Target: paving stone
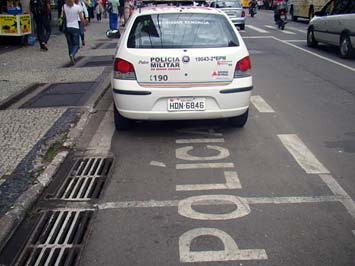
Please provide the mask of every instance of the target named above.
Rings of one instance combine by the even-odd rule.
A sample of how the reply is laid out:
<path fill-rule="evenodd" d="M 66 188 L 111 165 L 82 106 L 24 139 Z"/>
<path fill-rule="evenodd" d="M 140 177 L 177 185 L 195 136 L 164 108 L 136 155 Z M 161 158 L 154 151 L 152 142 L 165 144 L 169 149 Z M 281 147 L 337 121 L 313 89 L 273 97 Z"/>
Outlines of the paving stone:
<path fill-rule="evenodd" d="M 0 111 L 0 118 L 1 123 L 0 130 L 0 139 L 3 139 L 0 143 L 0 149 L 2 152 L 2 156 L 0 156 L 0 177 L 13 171 L 17 165 L 26 155 L 32 148 L 40 138 L 42 138 L 59 117 L 65 112 L 66 108 L 60 108 L 56 109 L 52 108 L 44 108 L 42 109 L 34 109 L 12 110 Z"/>

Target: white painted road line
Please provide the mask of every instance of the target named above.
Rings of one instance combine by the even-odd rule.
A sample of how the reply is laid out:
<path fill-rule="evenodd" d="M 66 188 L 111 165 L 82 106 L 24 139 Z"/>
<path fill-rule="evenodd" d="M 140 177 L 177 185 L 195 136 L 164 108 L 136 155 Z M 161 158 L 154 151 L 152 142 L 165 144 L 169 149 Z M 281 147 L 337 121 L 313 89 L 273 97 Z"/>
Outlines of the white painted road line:
<path fill-rule="evenodd" d="M 320 177 L 323 181 L 329 188 L 334 194 L 335 196 L 343 198 L 341 202 L 347 210 L 350 215 L 354 218 L 355 218 L 355 204 L 353 200 L 339 184 L 331 175 L 327 175 L 323 174 L 325 175 L 319 175 Z"/>
<path fill-rule="evenodd" d="M 287 26 L 287 28 L 298 32 L 306 34 L 307 32 L 308 31 L 300 29 L 293 27 L 291 27 Z"/>
<path fill-rule="evenodd" d="M 293 134 L 282 134 L 278 136 L 282 143 L 294 158 L 297 162 L 304 170 L 308 174 L 328 174 L 329 172 L 317 159 L 297 135 Z"/>
<path fill-rule="evenodd" d="M 293 43 L 291 42 L 298 43 L 305 43 L 308 41 L 304 40 L 298 40 L 294 39 L 296 40 L 283 40 L 285 41 L 290 42 Z"/>
<path fill-rule="evenodd" d="M 266 103 L 266 102 L 261 96 L 257 95 L 253 96 L 251 96 L 251 99 L 250 99 L 252 103 L 259 112 L 266 113 L 271 113 L 275 112 L 271 107 L 270 105 Z"/>
<path fill-rule="evenodd" d="M 162 162 L 155 161 L 151 161 L 150 164 L 150 165 L 160 167 L 166 167 L 166 165 Z"/>
<path fill-rule="evenodd" d="M 353 68 L 351 67 L 336 61 L 320 55 L 318 54 L 303 48 L 289 42 L 284 40 L 279 39 L 273 36 L 271 36 L 271 38 L 276 40 L 280 42 L 293 47 L 302 51 L 313 55 L 317 57 L 327 61 L 335 64 L 339 66 L 341 66 L 351 71 L 355 72 L 355 68 Z"/>
<path fill-rule="evenodd" d="M 177 185 L 176 187 L 176 191 L 195 191 L 208 190 L 229 189 L 240 189 L 241 187 L 240 181 L 237 172 L 233 171 L 225 171 L 224 174 L 226 182 L 225 183 L 215 184 L 199 184 L 181 185 Z"/>
<path fill-rule="evenodd" d="M 246 39 L 262 39 L 271 38 L 274 36 L 244 36 L 241 38 Z"/>
<path fill-rule="evenodd" d="M 222 137 L 224 135 L 221 133 L 216 133 L 212 131 L 214 130 L 209 130 L 208 132 L 204 131 L 207 129 L 190 129 L 188 130 L 178 130 L 175 132 L 190 134 L 201 135 L 205 135 L 218 137 Z"/>
<path fill-rule="evenodd" d="M 234 168 L 234 164 L 232 163 L 200 163 L 192 164 L 186 163 L 188 164 L 176 164 L 176 169 L 196 169 L 213 168 Z"/>
<path fill-rule="evenodd" d="M 312 197 L 249 197 L 243 198 L 247 203 L 251 205 L 262 204 L 297 204 L 316 203 L 337 202 L 341 202 L 343 199 L 343 197 L 333 196 L 314 196 Z M 146 201 L 133 201 L 111 202 L 102 203 L 94 205 L 100 210 L 111 209 L 143 208 L 150 208 L 173 207 L 178 207 L 180 200 L 169 200 L 163 201 L 151 200 Z M 230 205 L 231 203 L 219 201 L 213 201 L 211 200 L 209 201 L 198 202 L 194 205 L 199 205 L 203 206 L 208 205 Z"/>
<path fill-rule="evenodd" d="M 260 33 L 269 33 L 269 32 L 263 29 L 250 25 L 246 25 L 247 28 L 254 30 Z"/>
<path fill-rule="evenodd" d="M 296 35 L 296 33 L 290 31 L 284 30 L 280 30 L 280 32 L 291 35 Z M 278 30 L 276 26 L 266 25 L 265 26 L 265 27 L 271 29 Z"/>
<path fill-rule="evenodd" d="M 176 142 L 177 144 L 181 144 L 204 143 L 224 143 L 224 139 L 222 138 L 207 138 L 205 139 L 177 139 Z"/>

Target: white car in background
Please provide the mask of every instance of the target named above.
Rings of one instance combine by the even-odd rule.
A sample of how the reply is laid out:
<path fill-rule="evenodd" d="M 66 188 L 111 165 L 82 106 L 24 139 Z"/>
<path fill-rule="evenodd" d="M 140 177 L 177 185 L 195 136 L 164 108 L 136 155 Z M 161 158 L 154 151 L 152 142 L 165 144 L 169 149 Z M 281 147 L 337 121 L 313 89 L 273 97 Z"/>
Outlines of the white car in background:
<path fill-rule="evenodd" d="M 250 96 L 253 86 L 250 70 L 251 66 L 248 51 L 240 35 L 232 22 L 225 13 L 217 9 L 206 7 L 183 6 L 179 7 L 170 6 L 158 7 L 137 8 L 132 15 L 121 38 L 120 44 L 115 55 L 114 68 L 111 82 L 114 102 L 114 115 L 115 125 L 118 130 L 129 128 L 134 120 L 172 120 L 227 119 L 232 126 L 241 127 L 247 122 Z"/>
<path fill-rule="evenodd" d="M 307 35 L 307 45 L 310 47 L 316 47 L 319 42 L 337 46 L 339 47 L 339 55 L 343 58 L 352 58 L 355 54 L 355 0 L 331 0 L 319 11 L 315 13 L 315 17 L 309 23 Z"/>

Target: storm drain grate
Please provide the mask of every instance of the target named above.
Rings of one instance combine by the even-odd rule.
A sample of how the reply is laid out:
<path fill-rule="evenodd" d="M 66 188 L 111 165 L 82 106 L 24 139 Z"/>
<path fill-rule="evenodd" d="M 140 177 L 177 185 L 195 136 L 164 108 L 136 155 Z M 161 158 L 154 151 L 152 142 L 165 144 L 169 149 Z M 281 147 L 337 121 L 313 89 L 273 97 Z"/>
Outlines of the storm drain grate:
<path fill-rule="evenodd" d="M 62 185 L 52 199 L 83 201 L 94 199 L 96 199 L 99 197 L 106 179 L 111 167 L 112 163 L 112 158 L 79 158 L 75 163 L 69 174 Z"/>
<path fill-rule="evenodd" d="M 75 265 L 79 256 L 80 251 L 93 213 L 93 211 L 64 210 L 62 211 L 50 211 L 44 213 L 32 234 L 30 240 L 15 266 L 44 266 Z"/>

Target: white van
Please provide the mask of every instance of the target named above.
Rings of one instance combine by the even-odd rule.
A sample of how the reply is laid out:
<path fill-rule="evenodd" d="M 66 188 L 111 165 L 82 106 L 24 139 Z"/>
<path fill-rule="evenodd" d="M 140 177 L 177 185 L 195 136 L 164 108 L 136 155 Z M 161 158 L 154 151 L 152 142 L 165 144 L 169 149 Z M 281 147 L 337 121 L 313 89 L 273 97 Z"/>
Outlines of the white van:
<path fill-rule="evenodd" d="M 315 13 L 315 17 L 309 23 L 307 35 L 307 44 L 309 47 L 313 47 L 317 46 L 318 42 L 334 45 L 339 47 L 339 55 L 343 58 L 349 58 L 355 55 L 355 0 L 331 0 L 319 11 Z"/>

